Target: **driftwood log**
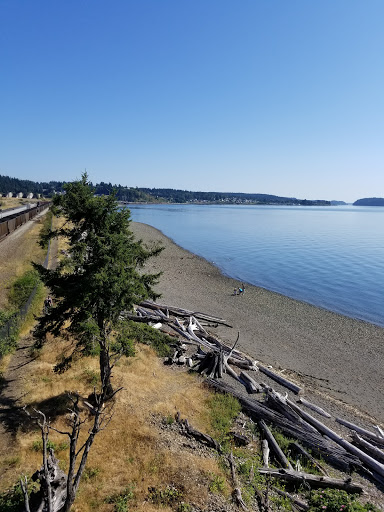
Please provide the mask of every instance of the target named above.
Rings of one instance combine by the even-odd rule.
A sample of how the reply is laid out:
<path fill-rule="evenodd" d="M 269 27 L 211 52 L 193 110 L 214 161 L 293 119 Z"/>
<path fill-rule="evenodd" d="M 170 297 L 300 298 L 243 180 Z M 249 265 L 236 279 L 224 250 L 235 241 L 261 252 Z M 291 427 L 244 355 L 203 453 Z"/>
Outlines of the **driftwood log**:
<path fill-rule="evenodd" d="M 339 446 L 319 433 L 314 431 L 306 422 L 300 423 L 294 423 L 281 414 L 273 410 L 265 404 L 258 401 L 245 397 L 229 385 L 223 382 L 212 379 L 206 379 L 206 384 L 221 392 L 232 394 L 238 399 L 246 413 L 257 422 L 262 419 L 266 422 L 273 424 L 288 436 L 297 439 L 306 446 L 329 463 L 346 472 L 350 471 L 353 468 L 358 468 L 362 465 L 359 458 L 349 453 L 343 447 Z"/>
<path fill-rule="evenodd" d="M 258 364 L 258 369 L 266 375 L 283 386 L 289 389 L 294 392 L 294 393 L 299 394 L 303 392 L 303 388 L 285 378 L 269 369 L 263 366 L 259 365 Z"/>
<path fill-rule="evenodd" d="M 192 427 L 189 423 L 187 419 L 181 420 L 178 412 L 176 416 L 176 421 L 180 424 L 182 432 L 189 436 L 206 445 L 216 450 L 221 454 L 221 447 L 219 443 L 210 436 L 199 431 Z"/>
<path fill-rule="evenodd" d="M 292 448 L 298 453 L 304 457 L 316 467 L 323 475 L 328 476 L 330 476 L 329 475 L 326 469 L 310 454 L 298 443 L 297 442 L 293 442 L 290 446 Z"/>
<path fill-rule="evenodd" d="M 233 327 L 224 320 L 224 319 L 203 313 L 199 312 L 195 312 L 171 306 L 164 305 L 156 303 L 149 301 L 143 301 L 139 305 L 149 309 L 159 310 L 165 312 L 167 311 L 171 314 L 178 316 L 185 317 L 189 317 L 193 316 L 198 319 L 216 323 L 224 325 L 231 328 Z"/>
<path fill-rule="evenodd" d="M 270 451 L 267 439 L 263 439 L 262 442 L 262 447 L 263 463 L 264 467 L 268 468 L 269 466 L 269 455 Z"/>
<path fill-rule="evenodd" d="M 336 418 L 336 422 L 337 422 L 345 426 L 350 429 L 355 431 L 365 438 L 372 442 L 372 441 L 379 446 L 383 446 L 384 448 L 384 438 L 375 434 L 368 430 L 358 426 L 352 423 L 347 421 L 340 418 Z"/>
<path fill-rule="evenodd" d="M 285 469 L 261 468 L 257 471 L 262 474 L 281 479 L 285 481 L 300 485 L 304 483 L 304 482 L 308 484 L 312 487 L 319 487 L 321 488 L 330 487 L 344 490 L 350 493 L 361 493 L 364 489 L 359 485 L 352 482 L 351 477 L 344 480 L 321 476 Z"/>
<path fill-rule="evenodd" d="M 235 465 L 232 452 L 231 452 L 228 458 L 231 471 L 231 474 L 234 487 L 233 495 L 235 500 L 236 504 L 240 507 L 245 511 L 247 511 L 248 510 L 242 497 L 241 489 L 240 486 L 236 473 Z"/>
<path fill-rule="evenodd" d="M 302 417 L 316 428 L 323 434 L 327 436 L 349 452 L 357 457 L 373 472 L 381 477 L 384 477 L 384 465 L 379 462 L 367 454 L 344 439 L 322 423 L 301 409 L 295 404 L 287 400 L 287 403 L 297 410 Z"/>
<path fill-rule="evenodd" d="M 293 470 L 292 466 L 285 455 L 276 441 L 273 435 L 263 420 L 260 420 L 258 424 L 268 442 L 272 448 L 277 458 L 285 469 L 286 468 Z"/>
<path fill-rule="evenodd" d="M 331 418 L 331 415 L 325 411 L 325 410 L 314 404 L 308 401 L 303 398 L 299 398 L 298 402 L 310 409 L 327 418 Z"/>
<path fill-rule="evenodd" d="M 248 393 L 258 393 L 262 391 L 263 389 L 261 385 L 256 382 L 253 378 L 243 371 L 241 371 L 239 376 L 241 380 L 245 385 L 247 389 Z"/>
<path fill-rule="evenodd" d="M 382 463 L 384 463 L 384 452 L 361 437 L 356 433 L 358 432 L 353 432 L 352 436 L 354 444 L 355 444 L 369 454 L 378 461 Z"/>

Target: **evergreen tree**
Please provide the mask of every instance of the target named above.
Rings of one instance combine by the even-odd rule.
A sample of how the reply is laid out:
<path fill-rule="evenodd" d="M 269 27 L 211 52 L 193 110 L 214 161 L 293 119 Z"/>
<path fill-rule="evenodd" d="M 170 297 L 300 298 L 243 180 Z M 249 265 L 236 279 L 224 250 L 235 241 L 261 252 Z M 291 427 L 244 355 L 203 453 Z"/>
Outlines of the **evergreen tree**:
<path fill-rule="evenodd" d="M 50 289 L 53 300 L 53 307 L 47 315 L 40 317 L 35 333 L 39 339 L 44 339 L 46 334 L 50 332 L 57 336 L 67 331 L 78 340 L 78 347 L 88 349 L 91 341 L 97 341 L 100 349 L 100 370 L 102 383 L 108 383 L 111 393 L 110 378 L 109 335 L 123 310 L 132 310 L 134 304 L 148 298 L 154 299 L 158 297 L 152 287 L 157 281 L 160 274 L 147 274 L 141 269 L 149 258 L 158 254 L 163 249 L 157 246 L 149 247 L 144 246 L 141 240 L 136 240 L 129 228 L 130 220 L 130 212 L 126 209 L 119 209 L 115 195 L 96 197 L 85 173 L 80 180 L 65 185 L 65 194 L 55 196 L 53 200 L 53 212 L 66 220 L 63 226 L 46 237 L 50 239 L 57 237 L 66 240 L 68 247 L 68 256 L 61 261 L 56 269 L 50 270 L 35 264 L 45 285 Z M 71 360 L 66 359 L 64 366 Z"/>

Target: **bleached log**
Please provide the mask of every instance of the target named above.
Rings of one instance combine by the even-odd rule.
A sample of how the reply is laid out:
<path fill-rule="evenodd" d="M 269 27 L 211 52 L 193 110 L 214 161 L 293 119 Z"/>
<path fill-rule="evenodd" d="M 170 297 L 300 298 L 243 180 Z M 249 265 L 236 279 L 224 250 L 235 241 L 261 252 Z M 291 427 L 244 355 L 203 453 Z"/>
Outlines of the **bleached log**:
<path fill-rule="evenodd" d="M 240 379 L 239 377 L 233 369 L 226 363 L 226 362 L 224 358 L 224 366 L 226 373 L 232 376 L 235 380 L 240 381 Z"/>
<path fill-rule="evenodd" d="M 345 449 L 357 457 L 373 471 L 380 475 L 382 477 L 384 477 L 384 465 L 380 463 L 367 454 L 344 439 L 322 423 L 298 407 L 297 405 L 290 401 L 286 401 L 296 410 L 297 410 L 302 417 L 309 423 L 313 425 L 318 431 L 327 436 Z"/>
<path fill-rule="evenodd" d="M 276 456 L 283 466 L 283 467 L 288 468 L 293 470 L 292 466 L 283 452 L 269 429 L 263 420 L 260 420 L 258 423 L 272 448 Z"/>
<path fill-rule="evenodd" d="M 384 432 L 379 425 L 375 425 L 373 428 L 378 431 L 378 436 L 384 439 Z"/>
<path fill-rule="evenodd" d="M 226 326 L 231 327 L 224 319 L 210 315 L 200 312 L 195 312 L 176 307 L 159 304 L 151 301 L 143 301 L 140 305 L 147 308 L 152 309 L 158 309 L 164 312 L 168 310 L 170 314 L 172 314 L 184 317 L 195 316 L 195 317 L 203 320 L 210 321 L 221 324 Z"/>
<path fill-rule="evenodd" d="M 364 439 L 359 436 L 357 432 L 353 432 L 352 435 L 353 440 L 355 444 L 356 444 L 360 447 L 365 451 L 369 453 L 372 457 L 379 461 L 379 462 L 384 463 L 384 452 Z"/>
<path fill-rule="evenodd" d="M 274 372 L 264 366 L 258 365 L 259 370 L 280 384 L 294 392 L 294 393 L 299 394 L 303 392 L 303 388 L 297 385 Z"/>
<path fill-rule="evenodd" d="M 262 387 L 251 377 L 244 372 L 242 371 L 240 374 L 240 378 L 247 383 L 248 386 L 251 393 L 257 393 L 262 391 Z"/>
<path fill-rule="evenodd" d="M 323 409 L 315 405 L 308 401 L 303 398 L 299 398 L 298 402 L 309 408 L 313 410 L 324 417 L 331 418 L 331 415 L 328 413 Z"/>
<path fill-rule="evenodd" d="M 344 490 L 350 493 L 363 493 L 363 488 L 356 483 L 352 482 L 351 477 L 344 480 L 310 474 L 287 469 L 261 468 L 257 470 L 261 474 L 272 476 L 289 482 L 300 484 L 307 483 L 314 487 L 322 487 L 320 488 L 330 487 Z"/>
<path fill-rule="evenodd" d="M 368 430 L 358 426 L 352 423 L 347 421 L 340 418 L 336 418 L 335 421 L 345 426 L 350 429 L 355 431 L 362 435 L 363 437 L 368 438 L 372 441 L 376 443 L 378 445 L 384 446 L 384 439 L 380 437 Z"/>
<path fill-rule="evenodd" d="M 329 463 L 344 471 L 350 471 L 351 467 L 358 468 L 362 466 L 360 459 L 354 455 L 351 454 L 342 447 L 336 444 L 326 437 L 322 436 L 316 429 L 309 430 L 307 422 L 299 423 L 295 423 L 289 420 L 280 413 L 273 410 L 264 403 L 246 397 L 231 386 L 221 381 L 207 379 L 206 383 L 217 390 L 233 395 L 238 399 L 247 413 L 256 421 L 263 419 L 269 423 L 272 423 L 288 436 L 299 440 L 301 443 L 310 448 Z"/>
<path fill-rule="evenodd" d="M 265 440 L 262 440 L 262 449 L 263 461 L 264 467 L 268 468 L 269 466 L 269 455 L 270 451 L 267 439 L 263 439 Z"/>

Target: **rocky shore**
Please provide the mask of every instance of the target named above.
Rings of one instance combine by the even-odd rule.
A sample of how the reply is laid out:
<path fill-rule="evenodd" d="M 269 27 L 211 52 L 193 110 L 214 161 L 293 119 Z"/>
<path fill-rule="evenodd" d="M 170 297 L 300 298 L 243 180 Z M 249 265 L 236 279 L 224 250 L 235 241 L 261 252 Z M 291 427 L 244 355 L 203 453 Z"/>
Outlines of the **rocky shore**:
<path fill-rule="evenodd" d="M 165 248 L 161 255 L 148 263 L 147 271 L 163 271 L 156 289 L 162 296 L 159 302 L 196 311 L 200 311 L 225 318 L 234 328 L 218 327 L 216 331 L 224 341 L 233 342 L 240 331 L 239 348 L 264 364 L 280 369 L 306 387 L 306 396 L 316 396 L 316 402 L 337 409 L 360 417 L 364 423 L 384 423 L 384 411 L 382 399 L 382 390 L 384 378 L 384 328 L 353 319 L 295 300 L 261 288 L 245 284 L 245 294 L 234 296 L 232 291 L 242 283 L 225 276 L 211 263 L 181 248 L 155 228 L 144 224 L 132 222 L 131 227 L 136 236 L 146 242 L 159 241 Z"/>

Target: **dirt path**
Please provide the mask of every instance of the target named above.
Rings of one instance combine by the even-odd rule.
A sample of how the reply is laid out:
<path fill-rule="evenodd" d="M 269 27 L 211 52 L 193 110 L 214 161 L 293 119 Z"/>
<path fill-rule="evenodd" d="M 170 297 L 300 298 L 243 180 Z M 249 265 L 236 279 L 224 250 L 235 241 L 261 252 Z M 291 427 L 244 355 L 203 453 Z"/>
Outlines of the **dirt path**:
<path fill-rule="evenodd" d="M 25 380 L 28 373 L 30 363 L 36 359 L 32 354 L 32 350 L 34 342 L 31 333 L 19 339 L 18 347 L 11 357 L 10 361 L 4 374 L 0 386 L 0 453 L 6 453 L 9 448 L 14 441 L 16 433 L 25 420 L 25 415 L 22 409 L 25 399 Z M 53 240 L 50 247 L 49 268 L 53 268 L 57 265 L 58 251 L 58 240 Z M 14 239 L 8 246 L 8 250 L 11 250 Z"/>

